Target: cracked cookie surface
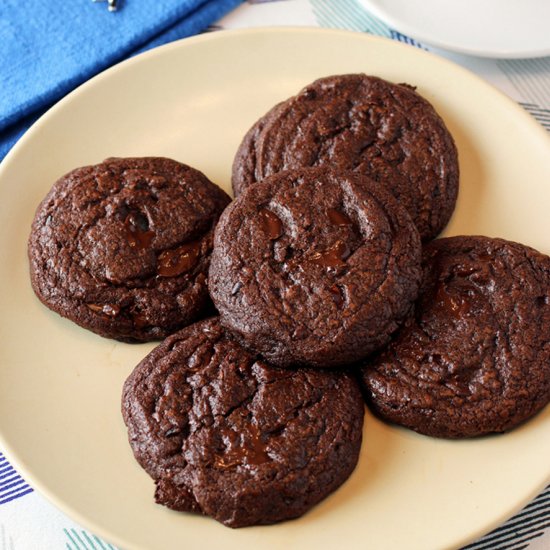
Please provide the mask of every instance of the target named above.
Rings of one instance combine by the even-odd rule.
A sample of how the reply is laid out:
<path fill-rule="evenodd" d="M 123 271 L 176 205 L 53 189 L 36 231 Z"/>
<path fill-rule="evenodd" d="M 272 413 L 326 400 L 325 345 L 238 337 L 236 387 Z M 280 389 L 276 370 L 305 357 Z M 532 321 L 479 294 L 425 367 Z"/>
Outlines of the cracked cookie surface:
<path fill-rule="evenodd" d="M 125 383 L 122 400 L 122 412 L 136 459 L 156 482 L 156 501 L 176 510 L 206 514 L 231 527 L 273 523 L 300 516 L 342 484 L 352 472 L 357 462 L 361 443 L 364 405 L 356 380 L 348 373 L 307 369 L 277 369 L 257 359 L 225 334 L 216 317 L 192 325 L 169 337 L 149 354 L 135 369 Z"/>
<path fill-rule="evenodd" d="M 37 209 L 28 245 L 32 286 L 39 299 L 52 310 L 84 327 L 104 336 L 129 341 L 142 341 L 159 339 L 200 317 L 209 302 L 206 279 L 215 224 L 221 212 L 230 201 L 229 196 L 195 169 L 167 158 L 113 158 L 96 165 L 76 169 L 59 179 Z"/>
<path fill-rule="evenodd" d="M 328 166 L 342 170 L 356 170 L 384 184 L 408 210 L 424 241 L 433 238 L 443 229 L 451 217 L 457 199 L 459 170 L 456 146 L 443 121 L 429 102 L 414 91 L 413 87 L 402 84 L 394 84 L 379 78 L 362 74 L 348 74 L 322 78 L 305 87 L 300 93 L 273 108 L 250 129 L 237 152 L 233 165 L 232 182 L 236 196 L 251 184 L 279 171 L 308 166 Z"/>
<path fill-rule="evenodd" d="M 248 188 L 224 212 L 216 229 L 209 278 L 209 291 L 224 324 L 244 346 L 260 353 L 269 361 L 280 366 L 299 364 L 321 367 L 346 365 L 365 356 L 388 341 L 416 297 L 420 276 L 420 238 L 408 214 L 388 191 L 358 173 L 336 173 L 321 167 L 282 172 Z"/>
<path fill-rule="evenodd" d="M 363 367 L 361 377 L 369 404 L 382 418 L 428 435 L 451 438 L 470 437 L 509 430 L 531 417 L 550 401 L 550 258 L 524 245 L 488 237 L 469 236 L 434 240 L 423 251 L 424 277 L 414 314 L 409 317 L 387 348 Z"/>

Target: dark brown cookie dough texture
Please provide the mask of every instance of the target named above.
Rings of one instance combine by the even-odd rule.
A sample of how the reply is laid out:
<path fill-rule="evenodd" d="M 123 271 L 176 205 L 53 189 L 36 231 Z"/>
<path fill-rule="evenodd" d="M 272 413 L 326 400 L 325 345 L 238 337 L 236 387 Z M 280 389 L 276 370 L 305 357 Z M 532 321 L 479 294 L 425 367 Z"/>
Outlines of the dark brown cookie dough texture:
<path fill-rule="evenodd" d="M 269 361 L 279 366 L 298 364 L 320 367 L 340 366 L 359 359 L 386 343 L 405 315 L 416 297 L 420 278 L 420 238 L 408 214 L 388 191 L 357 173 L 336 173 L 322 167 L 282 172 L 248 188 L 224 212 L 216 229 L 209 278 L 209 290 L 221 317 L 221 321 L 245 347 L 260 353 Z"/>
<path fill-rule="evenodd" d="M 415 312 L 384 351 L 362 369 L 362 378 L 369 405 L 383 418 L 428 435 L 451 438 L 469 437 L 510 430 L 541 410 L 550 401 L 550 258 L 524 245 L 493 238 L 470 236 L 435 240 L 426 247 L 423 256 L 424 278 Z"/>
<path fill-rule="evenodd" d="M 434 238 L 447 224 L 455 207 L 458 190 L 459 169 L 456 146 L 443 121 L 431 104 L 408 85 L 391 83 L 376 77 L 358 74 L 332 76 L 320 79 L 307 86 L 297 95 L 274 107 L 249 130 L 237 152 L 233 165 L 232 180 L 235 196 L 250 185 L 282 170 L 323 165 L 344 170 L 355 170 L 383 183 L 407 209 L 417 226 L 423 240 Z"/>
<path fill-rule="evenodd" d="M 104 336 L 129 341 L 144 341 L 162 338 L 203 315 L 208 303 L 207 276 L 215 224 L 221 212 L 230 201 L 229 196 L 195 169 L 166 158 L 114 158 L 97 165 L 78 168 L 59 179 L 38 208 L 32 227 L 28 248 L 32 286 L 40 300 L 52 310 L 84 327 Z"/>
<path fill-rule="evenodd" d="M 156 482 L 156 501 L 173 509 L 205 514 L 231 527 L 273 523 L 300 516 L 342 484 L 352 472 L 357 462 L 361 444 L 364 404 L 356 381 L 349 373 L 306 369 L 292 370 L 274 368 L 255 358 L 224 333 L 217 319 L 213 318 L 190 326 L 169 337 L 138 365 L 123 386 L 122 411 L 136 459 Z"/>

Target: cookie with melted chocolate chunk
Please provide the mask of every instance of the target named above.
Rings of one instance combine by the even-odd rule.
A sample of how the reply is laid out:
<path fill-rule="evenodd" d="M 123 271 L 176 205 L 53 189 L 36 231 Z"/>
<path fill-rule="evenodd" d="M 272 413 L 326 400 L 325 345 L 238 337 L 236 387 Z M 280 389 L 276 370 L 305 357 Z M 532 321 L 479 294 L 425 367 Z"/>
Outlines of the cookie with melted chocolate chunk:
<path fill-rule="evenodd" d="M 424 276 L 419 298 L 414 311 L 386 349 L 362 367 L 361 376 L 368 403 L 377 414 L 389 421 L 428 435 L 449 438 L 471 437 L 510 430 L 535 414 L 550 402 L 550 258 L 524 245 L 495 238 L 468 236 L 435 240 L 426 247 L 423 254 Z"/>
<path fill-rule="evenodd" d="M 443 120 L 429 102 L 408 85 L 392 83 L 376 77 L 363 74 L 333 75 L 319 79 L 307 86 L 295 96 L 276 106 L 257 121 L 245 136 L 235 156 L 232 175 L 232 184 L 236 196 L 252 184 L 280 171 L 309 166 L 337 167 L 341 170 L 354 170 L 382 183 L 392 192 L 407 209 L 424 240 L 432 239 L 446 226 L 454 209 L 458 191 L 459 169 L 455 143 Z"/>
<path fill-rule="evenodd" d="M 357 462 L 361 444 L 364 404 L 357 382 L 349 373 L 306 369 L 284 370 L 269 366 L 245 350 L 223 331 L 217 317 L 190 326 L 169 337 L 138 365 L 124 384 L 122 410 L 135 458 L 156 482 L 155 501 L 173 509 L 207 515 L 230 527 L 269 524 L 300 516 L 340 486 L 352 472 Z"/>
<path fill-rule="evenodd" d="M 268 360 L 279 366 L 298 364 L 319 367 L 341 366 L 362 358 L 388 341 L 415 299 L 420 279 L 420 237 L 410 217 L 387 190 L 357 173 L 339 173 L 320 167 L 281 172 L 247 188 L 224 212 L 216 229 L 209 278 L 210 294 L 220 314 L 222 323 L 246 347 L 262 354 Z"/>
<path fill-rule="evenodd" d="M 39 299 L 52 310 L 84 327 L 104 336 L 126 341 L 144 341 L 162 338 L 202 316 L 209 303 L 207 278 L 214 227 L 221 212 L 230 201 L 229 196 L 195 169 L 166 158 L 114 158 L 97 165 L 77 168 L 58 180 L 38 208 L 33 223 L 28 245 L 32 286 Z"/>

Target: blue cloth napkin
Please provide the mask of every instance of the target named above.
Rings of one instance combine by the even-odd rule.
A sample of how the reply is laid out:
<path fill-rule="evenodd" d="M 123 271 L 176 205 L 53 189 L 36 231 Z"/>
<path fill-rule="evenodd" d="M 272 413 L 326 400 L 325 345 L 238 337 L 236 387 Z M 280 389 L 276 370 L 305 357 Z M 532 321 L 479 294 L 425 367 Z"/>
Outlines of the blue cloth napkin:
<path fill-rule="evenodd" d="M 35 0 L 28 2 L 17 0 L 0 0 L 0 160 L 31 124 L 54 103 L 74 88 L 102 70 L 127 57 L 165 43 L 199 33 L 239 4 L 243 0 L 119 0 L 120 9 L 115 12 L 108 12 L 106 1 L 94 3 L 89 0 Z"/>

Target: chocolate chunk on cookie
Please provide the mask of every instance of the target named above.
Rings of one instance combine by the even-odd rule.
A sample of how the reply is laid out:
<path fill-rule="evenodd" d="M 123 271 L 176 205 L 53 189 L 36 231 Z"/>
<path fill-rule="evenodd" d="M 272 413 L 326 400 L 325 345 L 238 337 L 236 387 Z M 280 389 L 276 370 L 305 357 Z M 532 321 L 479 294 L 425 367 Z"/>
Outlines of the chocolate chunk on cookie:
<path fill-rule="evenodd" d="M 237 196 L 249 185 L 279 171 L 301 167 L 325 165 L 342 170 L 355 170 L 383 183 L 407 209 L 417 226 L 423 240 L 431 239 L 443 229 L 451 217 L 457 199 L 459 172 L 457 152 L 453 139 L 441 118 L 430 103 L 408 85 L 391 83 L 376 77 L 359 74 L 349 74 L 322 78 L 305 87 L 299 94 L 278 105 L 256 123 L 246 136 L 237 152 L 233 166 L 232 185 Z"/>
<path fill-rule="evenodd" d="M 388 347 L 362 369 L 361 377 L 370 406 L 383 418 L 427 435 L 452 438 L 469 437 L 510 430 L 542 409 L 550 400 L 550 258 L 524 245 L 493 238 L 469 236 L 435 240 L 427 246 L 423 255 L 424 278 L 415 310 Z"/>
<path fill-rule="evenodd" d="M 247 188 L 224 212 L 216 229 L 209 279 L 209 289 L 224 326 L 230 330 L 242 344 L 279 366 L 298 364 L 320 367 L 345 365 L 361 358 L 387 342 L 415 299 L 420 279 L 420 238 L 410 217 L 387 190 L 357 173 L 338 173 L 321 166 L 279 173 Z"/>
<path fill-rule="evenodd" d="M 97 165 L 78 168 L 59 179 L 39 206 L 34 219 L 28 245 L 32 286 L 39 299 L 52 310 L 101 335 L 126 341 L 144 341 L 162 338 L 203 315 L 208 303 L 207 277 L 214 227 L 221 212 L 230 201 L 229 196 L 195 169 L 166 158 L 114 158 Z"/>
<path fill-rule="evenodd" d="M 122 410 L 135 458 L 155 481 L 157 502 L 177 510 L 206 514 L 231 527 L 267 524 L 298 517 L 339 487 L 349 477 L 357 462 L 361 443 L 364 406 L 356 380 L 347 373 L 306 369 L 294 370 L 274 368 L 255 358 L 224 333 L 217 317 L 190 326 L 169 337 L 140 363 L 125 382 L 122 401 Z"/>

